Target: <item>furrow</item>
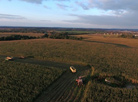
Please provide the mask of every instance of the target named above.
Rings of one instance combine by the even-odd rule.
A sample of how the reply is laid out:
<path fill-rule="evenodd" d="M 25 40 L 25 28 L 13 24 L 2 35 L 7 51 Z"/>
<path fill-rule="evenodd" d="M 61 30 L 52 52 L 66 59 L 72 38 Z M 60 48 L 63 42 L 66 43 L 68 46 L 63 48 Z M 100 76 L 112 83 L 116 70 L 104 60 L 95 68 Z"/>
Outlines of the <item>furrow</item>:
<path fill-rule="evenodd" d="M 67 85 L 69 86 L 66 88 L 67 89 L 63 91 L 65 92 L 63 93 L 58 97 L 56 101 L 61 102 L 63 102 L 64 98 L 67 97 L 68 93 L 69 95 L 69 91 L 71 87 L 73 82 L 71 82 Z"/>
<path fill-rule="evenodd" d="M 55 93 L 52 94 L 55 94 L 54 97 L 51 100 L 50 102 L 54 102 L 54 100 L 55 100 L 62 95 L 63 92 L 65 92 L 66 89 L 69 87 L 72 76 L 71 75 L 69 79 L 67 79 L 68 81 L 64 82 L 64 84 L 62 84 L 62 86 L 59 89 L 55 91 Z M 70 80 L 69 80 L 70 79 Z"/>
<path fill-rule="evenodd" d="M 70 90 L 66 95 L 63 100 L 65 102 L 67 102 L 68 98 L 69 100 L 74 91 L 74 87 L 75 89 L 74 84 L 73 86 Z M 60 99 L 60 101 L 61 101 L 61 100 Z"/>

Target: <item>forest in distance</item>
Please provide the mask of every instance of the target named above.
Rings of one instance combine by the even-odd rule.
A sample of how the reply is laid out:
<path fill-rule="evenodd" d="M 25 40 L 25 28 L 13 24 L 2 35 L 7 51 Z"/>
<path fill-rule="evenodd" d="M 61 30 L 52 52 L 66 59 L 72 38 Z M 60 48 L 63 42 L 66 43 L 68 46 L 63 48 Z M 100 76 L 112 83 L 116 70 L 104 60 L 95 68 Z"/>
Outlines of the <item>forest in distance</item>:
<path fill-rule="evenodd" d="M 0 27 L 0 70 L 0 97 L 0 102 L 102 102 L 138 102 L 138 51 L 138 31 L 135 29 L 101 29 L 67 28 L 55 28 L 33 27 Z M 79 76 L 83 76 L 83 86 L 78 86 L 76 80 Z M 72 73 L 69 68 L 73 65 L 76 69 L 76 73 Z M 12 60 L 5 60 L 6 57 L 12 57 Z"/>

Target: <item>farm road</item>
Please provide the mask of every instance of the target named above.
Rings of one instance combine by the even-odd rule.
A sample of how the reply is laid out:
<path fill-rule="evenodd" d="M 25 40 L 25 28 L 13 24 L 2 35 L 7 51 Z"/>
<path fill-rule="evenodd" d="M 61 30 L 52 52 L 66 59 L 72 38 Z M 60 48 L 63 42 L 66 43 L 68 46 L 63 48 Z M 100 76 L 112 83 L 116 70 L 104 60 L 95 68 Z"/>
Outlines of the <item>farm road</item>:
<path fill-rule="evenodd" d="M 61 63 L 57 62 L 46 61 L 42 61 L 34 59 L 18 59 L 14 60 L 16 62 L 27 63 L 41 65 L 50 67 L 54 67 L 64 69 L 67 71 L 65 72 L 64 72 L 62 76 L 54 82 L 42 93 L 33 101 L 36 102 L 71 102 L 80 101 L 81 97 L 82 97 L 82 93 L 81 93 L 83 90 L 85 86 L 79 87 L 78 87 L 76 82 L 75 81 L 76 78 L 81 75 L 85 75 L 85 71 L 89 70 L 89 67 L 84 66 L 80 65 L 72 65 L 77 69 L 77 73 L 73 73 L 69 70 L 70 64 Z M 0 56 L 4 58 L 6 56 Z"/>

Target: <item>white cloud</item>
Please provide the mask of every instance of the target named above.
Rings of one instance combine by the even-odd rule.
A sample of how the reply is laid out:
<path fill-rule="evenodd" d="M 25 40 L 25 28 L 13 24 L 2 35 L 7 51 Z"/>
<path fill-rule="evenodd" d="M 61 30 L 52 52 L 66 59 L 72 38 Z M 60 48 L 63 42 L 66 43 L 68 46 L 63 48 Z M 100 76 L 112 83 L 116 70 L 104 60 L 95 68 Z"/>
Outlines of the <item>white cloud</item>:
<path fill-rule="evenodd" d="M 88 5 L 89 3 L 89 8 L 97 8 L 107 10 L 125 10 L 123 9 L 128 10 L 128 9 L 131 10 L 138 10 L 138 6 L 136 5 L 138 5 L 138 1 L 136 0 L 87 0 Z"/>

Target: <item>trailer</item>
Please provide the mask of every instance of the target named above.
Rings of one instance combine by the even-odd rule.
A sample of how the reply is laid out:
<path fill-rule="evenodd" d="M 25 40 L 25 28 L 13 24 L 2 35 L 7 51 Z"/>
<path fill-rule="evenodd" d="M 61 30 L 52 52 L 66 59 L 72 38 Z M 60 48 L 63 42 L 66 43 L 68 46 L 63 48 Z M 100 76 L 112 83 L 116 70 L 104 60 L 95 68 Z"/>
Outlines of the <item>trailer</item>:
<path fill-rule="evenodd" d="M 13 57 L 6 57 L 5 60 L 8 61 L 13 60 Z"/>
<path fill-rule="evenodd" d="M 72 73 L 76 73 L 76 69 L 72 66 L 70 66 L 70 69 Z"/>

